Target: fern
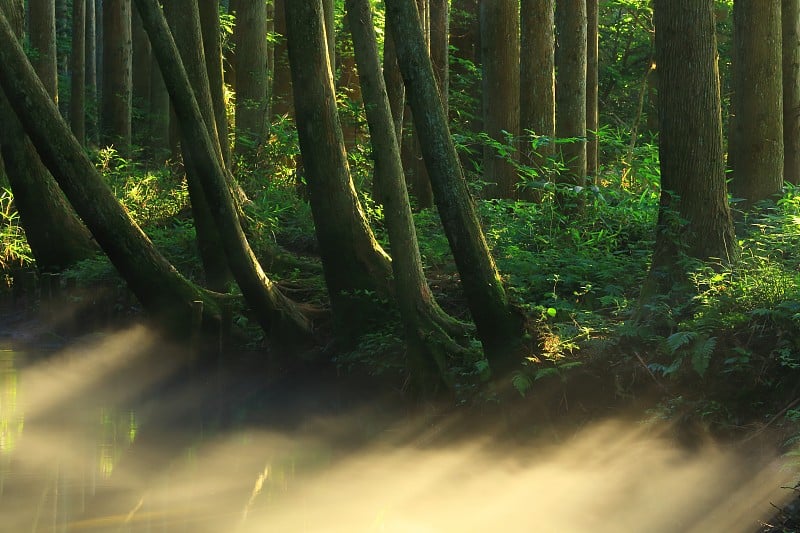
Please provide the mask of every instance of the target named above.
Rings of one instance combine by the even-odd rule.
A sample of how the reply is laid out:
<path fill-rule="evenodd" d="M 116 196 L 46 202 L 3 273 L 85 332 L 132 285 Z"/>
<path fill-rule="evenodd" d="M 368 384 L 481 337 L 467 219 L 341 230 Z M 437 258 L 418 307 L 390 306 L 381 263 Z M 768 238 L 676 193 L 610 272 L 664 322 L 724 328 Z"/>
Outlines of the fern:
<path fill-rule="evenodd" d="M 713 353 L 716 346 L 717 341 L 715 337 L 707 337 L 703 336 L 698 338 L 693 344 L 691 352 L 691 359 L 692 367 L 699 376 L 703 377 L 707 370 Z"/>
<path fill-rule="evenodd" d="M 687 345 L 698 337 L 698 333 L 694 331 L 679 331 L 669 336 L 666 340 L 667 346 L 671 354 L 675 354 L 680 348 Z"/>

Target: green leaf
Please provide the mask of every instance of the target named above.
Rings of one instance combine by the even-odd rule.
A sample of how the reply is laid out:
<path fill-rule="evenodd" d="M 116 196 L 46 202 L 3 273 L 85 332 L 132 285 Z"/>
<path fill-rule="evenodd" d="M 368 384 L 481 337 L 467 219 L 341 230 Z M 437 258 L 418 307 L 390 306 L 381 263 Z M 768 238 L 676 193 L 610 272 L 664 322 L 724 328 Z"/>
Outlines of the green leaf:
<path fill-rule="evenodd" d="M 691 362 L 694 369 L 701 378 L 706 373 L 717 342 L 715 337 L 699 338 L 693 347 L 691 357 Z"/>
<path fill-rule="evenodd" d="M 555 308 L 549 307 L 546 311 L 547 315 L 553 318 L 557 315 L 557 311 Z"/>
<path fill-rule="evenodd" d="M 670 353 L 675 354 L 678 349 L 688 344 L 696 338 L 697 338 L 697 332 L 691 331 L 680 331 L 669 336 L 666 340 L 667 345 L 670 351 Z"/>
<path fill-rule="evenodd" d="M 512 384 L 522 397 L 525 397 L 526 393 L 530 390 L 532 386 L 532 382 L 529 376 L 521 372 L 518 371 L 513 374 L 512 380 Z"/>

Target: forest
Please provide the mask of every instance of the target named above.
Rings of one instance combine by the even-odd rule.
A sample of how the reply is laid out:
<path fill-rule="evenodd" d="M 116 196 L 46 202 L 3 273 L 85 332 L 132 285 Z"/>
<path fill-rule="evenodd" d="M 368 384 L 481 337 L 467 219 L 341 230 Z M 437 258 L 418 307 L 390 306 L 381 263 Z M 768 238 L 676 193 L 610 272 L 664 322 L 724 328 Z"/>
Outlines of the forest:
<path fill-rule="evenodd" d="M 579 425 L 631 407 L 672 424 L 679 439 L 695 443 L 711 437 L 740 442 L 768 438 L 791 457 L 800 435 L 800 0 L 0 0 L 0 289 L 6 329 L 36 324 L 59 342 L 140 322 L 192 353 L 193 365 L 208 370 L 255 358 L 263 374 L 346 376 L 367 387 L 394 391 L 406 401 L 508 417 L 532 416 Z M 762 531 L 794 531 L 791 518 L 783 516 Z"/>

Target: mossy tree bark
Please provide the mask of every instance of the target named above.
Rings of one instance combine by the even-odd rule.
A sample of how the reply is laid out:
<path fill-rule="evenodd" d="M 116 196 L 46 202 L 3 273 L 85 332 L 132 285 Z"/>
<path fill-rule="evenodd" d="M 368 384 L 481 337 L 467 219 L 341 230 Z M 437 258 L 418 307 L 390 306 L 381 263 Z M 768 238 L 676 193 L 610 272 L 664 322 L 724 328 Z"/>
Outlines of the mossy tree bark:
<path fill-rule="evenodd" d="M 438 305 L 425 278 L 405 182 L 397 139 L 394 133 L 394 124 L 379 59 L 371 9 L 369 0 L 347 0 L 346 5 L 370 133 L 376 176 L 380 175 L 383 186 L 384 215 L 390 241 L 396 294 L 408 344 L 408 365 L 419 387 L 424 390 L 433 388 L 441 380 L 452 385 L 448 369 L 454 360 L 463 367 L 468 350 L 454 341 L 454 337 L 461 339 L 469 332 L 467 326 L 448 316 Z"/>
<path fill-rule="evenodd" d="M 722 130 L 720 91 L 713 0 L 655 0 L 654 7 L 656 61 L 659 79 L 659 147 L 662 189 L 653 260 L 647 281 L 643 288 L 642 303 L 647 303 L 654 294 L 667 294 L 686 279 L 680 266 L 679 253 L 703 260 L 713 258 L 729 263 L 736 255 L 736 245 L 726 191 Z"/>
<path fill-rule="evenodd" d="M 495 372 L 504 373 L 518 364 L 524 328 L 522 315 L 509 302 L 476 214 L 450 134 L 437 89 L 432 67 L 413 0 L 386 0 L 386 15 L 392 29 L 400 68 L 404 78 L 409 101 L 414 114 L 415 127 L 419 133 L 424 157 L 432 183 L 436 205 L 457 266 L 470 311 L 486 354 Z"/>
<path fill-rule="evenodd" d="M 519 2 L 515 0 L 482 0 L 480 7 L 481 47 L 481 63 L 483 75 L 482 107 L 485 131 L 494 142 L 502 144 L 514 143 L 519 133 L 520 115 L 519 70 L 520 51 Z M 515 198 L 518 178 L 515 166 L 502 155 L 490 142 L 483 149 L 483 179 L 489 184 L 484 191 L 485 196 L 493 198 Z"/>
<path fill-rule="evenodd" d="M 31 50 L 31 62 L 40 79 L 53 99 L 58 102 L 57 56 L 56 51 L 56 33 L 55 0 L 31 0 L 29 5 L 30 9 L 30 22 L 29 35 Z"/>
<path fill-rule="evenodd" d="M 309 197 L 322 258 L 326 281 L 340 337 L 346 341 L 356 337 L 362 320 L 370 307 L 357 294 L 364 291 L 376 291 L 385 295 L 389 292 L 391 273 L 390 261 L 375 239 L 369 226 L 352 182 L 336 105 L 333 82 L 325 36 L 321 0 L 294 0 L 285 4 L 289 51 L 297 128 L 307 177 Z"/>
<path fill-rule="evenodd" d="M 203 300 L 206 321 L 217 322 L 219 318 L 218 308 L 213 297 L 183 278 L 157 250 L 116 199 L 61 117 L 58 110 L 34 72 L 15 36 L 4 14 L 0 11 L 0 39 L 4 44 L 0 49 L 0 85 L 44 162 L 103 250 L 147 311 L 157 316 L 174 331 L 188 333 L 193 323 L 192 301 Z"/>
<path fill-rule="evenodd" d="M 72 209 L 57 184 L 41 161 L 35 147 L 30 142 L 4 93 L 0 90 L 0 150 L 21 222 L 39 270 L 47 272 L 59 271 L 81 260 L 92 256 L 98 251 L 88 231 Z M 22 35 L 24 13 L 22 0 L 0 0 L 0 11 L 4 12 L 18 36 Z"/>
<path fill-rule="evenodd" d="M 237 209 L 226 179 L 225 172 L 208 132 L 178 51 L 157 0 L 135 0 L 152 44 L 153 51 L 157 58 L 178 119 L 183 141 L 189 151 L 222 241 L 222 250 L 245 300 L 252 309 L 259 323 L 266 333 L 273 337 L 307 337 L 311 335 L 311 324 L 299 306 L 284 296 L 264 272 L 250 247 L 240 224 Z"/>
<path fill-rule="evenodd" d="M 731 123 L 729 129 L 728 158 L 731 171 L 731 191 L 734 197 L 742 198 L 745 210 L 760 201 L 780 193 L 783 180 L 784 151 L 783 146 L 783 108 L 781 42 L 781 2 L 777 0 L 736 0 L 733 9 L 734 29 L 732 67 L 732 83 L 733 87 Z"/>
<path fill-rule="evenodd" d="M 219 0 L 201 0 L 199 4 L 200 21 L 202 33 L 203 49 L 205 54 L 207 75 L 216 125 L 217 134 L 222 154 L 223 163 L 227 169 L 231 169 L 231 147 L 228 139 L 229 129 L 224 92 L 222 46 L 220 33 Z"/>

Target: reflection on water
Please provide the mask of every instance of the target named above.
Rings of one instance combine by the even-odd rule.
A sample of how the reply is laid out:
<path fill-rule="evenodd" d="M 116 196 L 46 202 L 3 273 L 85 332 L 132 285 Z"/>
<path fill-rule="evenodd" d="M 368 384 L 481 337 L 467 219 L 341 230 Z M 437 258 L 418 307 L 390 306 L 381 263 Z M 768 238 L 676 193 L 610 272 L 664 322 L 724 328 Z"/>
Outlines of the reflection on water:
<path fill-rule="evenodd" d="M 601 532 L 752 531 L 791 476 L 772 455 L 736 452 L 711 446 L 690 453 L 675 446 L 651 426 L 614 422 L 600 423 L 558 443 L 516 446 L 500 443 L 487 434 L 451 445 L 431 445 L 434 428 L 426 419 L 399 420 L 378 405 L 355 407 L 318 383 L 258 385 L 257 377 L 247 380 L 222 374 L 189 382 L 172 377 L 182 364 L 179 352 L 156 345 L 144 329 L 137 328 L 112 337 L 100 337 L 46 357 L 0 350 L 0 532 L 219 532 L 486 531 Z"/>

